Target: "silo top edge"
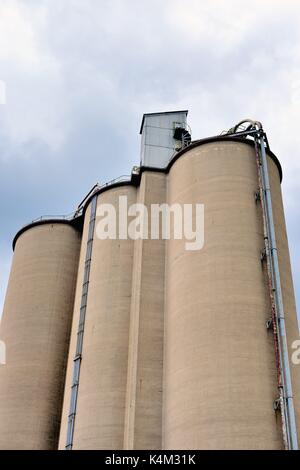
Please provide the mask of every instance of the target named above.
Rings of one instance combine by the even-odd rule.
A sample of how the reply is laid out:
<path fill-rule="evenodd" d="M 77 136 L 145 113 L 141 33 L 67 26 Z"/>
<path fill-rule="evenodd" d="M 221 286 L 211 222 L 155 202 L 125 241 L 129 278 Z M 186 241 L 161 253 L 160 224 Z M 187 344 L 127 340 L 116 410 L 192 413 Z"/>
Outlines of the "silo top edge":
<path fill-rule="evenodd" d="M 71 220 L 57 219 L 54 218 L 44 219 L 32 222 L 23 226 L 16 234 L 13 240 L 12 245 L 13 250 L 14 250 L 18 239 L 23 233 L 32 228 L 37 226 L 49 224 L 62 224 L 69 225 L 73 227 L 77 230 L 81 231 L 83 223 L 83 217 L 81 214 L 80 216 L 75 218 Z"/>
<path fill-rule="evenodd" d="M 254 141 L 237 137 L 227 136 L 221 135 L 223 136 L 216 136 L 194 141 L 188 146 L 181 150 L 177 152 L 171 160 L 166 168 L 147 167 L 145 166 L 140 167 L 140 171 L 139 174 L 133 173 L 130 180 L 126 181 L 117 182 L 113 182 L 112 184 L 101 187 L 94 192 L 87 198 L 83 207 L 83 217 L 91 200 L 94 196 L 102 193 L 106 191 L 117 187 L 124 186 L 130 186 L 139 187 L 142 173 L 146 171 L 159 172 L 167 174 L 170 170 L 174 163 L 184 154 L 190 150 L 197 147 L 205 144 L 210 143 L 221 141 L 230 141 L 247 144 L 254 147 Z M 280 178 L 280 182 L 282 182 L 282 168 L 280 163 L 278 159 L 274 153 L 270 150 L 266 149 L 267 153 L 277 166 Z"/>
<path fill-rule="evenodd" d="M 78 230 L 82 230 L 85 212 L 93 197 L 106 191 L 117 187 L 126 186 L 130 186 L 139 187 L 142 173 L 146 171 L 159 172 L 167 174 L 170 170 L 175 162 L 184 154 L 190 150 L 199 146 L 209 143 L 224 141 L 231 141 L 246 144 L 254 147 L 254 143 L 252 140 L 228 135 L 221 135 L 219 136 L 209 137 L 191 142 L 191 144 L 176 153 L 165 168 L 147 167 L 145 166 L 141 167 L 139 173 L 133 173 L 128 181 L 116 181 L 105 185 L 92 192 L 90 196 L 86 199 L 82 209 L 81 215 L 70 220 L 53 218 L 49 219 L 44 219 L 29 223 L 20 229 L 15 236 L 13 240 L 13 249 L 14 249 L 17 241 L 21 234 L 31 228 L 42 224 L 61 223 L 72 225 Z M 276 155 L 270 150 L 266 149 L 267 153 L 277 166 L 280 178 L 280 182 L 282 182 L 282 167 Z"/>
<path fill-rule="evenodd" d="M 254 141 L 249 139 L 227 135 L 221 135 L 217 136 L 209 137 L 193 141 L 190 145 L 179 151 L 172 159 L 169 163 L 167 170 L 168 171 L 179 157 L 191 149 L 205 144 L 210 143 L 221 141 L 230 141 L 242 143 L 249 145 L 254 147 Z M 281 165 L 279 160 L 276 156 L 270 149 L 266 149 L 266 152 L 275 163 L 279 172 L 280 182 L 282 182 L 283 174 Z"/>

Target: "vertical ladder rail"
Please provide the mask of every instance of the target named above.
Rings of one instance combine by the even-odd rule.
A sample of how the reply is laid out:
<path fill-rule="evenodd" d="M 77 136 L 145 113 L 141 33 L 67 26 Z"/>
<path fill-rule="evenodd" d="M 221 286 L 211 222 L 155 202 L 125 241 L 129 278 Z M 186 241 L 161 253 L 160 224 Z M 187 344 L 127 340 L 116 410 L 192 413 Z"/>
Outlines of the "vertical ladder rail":
<path fill-rule="evenodd" d="M 87 242 L 85 258 L 84 279 L 83 279 L 81 299 L 80 313 L 77 334 L 76 350 L 74 360 L 70 405 L 68 419 L 67 436 L 65 448 L 67 450 L 72 450 L 73 446 L 73 443 L 77 405 L 79 383 L 82 355 L 83 341 L 86 313 L 89 283 L 92 253 L 94 237 L 97 206 L 97 195 L 95 195 L 91 203 L 91 208 Z"/>
<path fill-rule="evenodd" d="M 278 325 L 276 313 L 276 305 L 274 297 L 272 269 L 269 256 L 270 250 L 268 233 L 268 223 L 266 217 L 266 211 L 265 207 L 263 175 L 261 169 L 261 160 L 259 152 L 259 144 L 256 136 L 254 140 L 255 146 L 256 160 L 258 172 L 259 188 L 259 196 L 261 203 L 262 214 L 263 222 L 264 238 L 266 259 L 268 280 L 268 286 L 271 304 L 271 317 L 272 323 L 275 358 L 277 377 L 277 384 L 279 395 L 279 407 L 281 416 L 284 447 L 287 451 L 289 440 L 287 434 L 287 418 L 284 405 L 283 398 L 282 368 L 281 365 L 282 363 L 281 352 L 278 335 Z"/>
<path fill-rule="evenodd" d="M 279 382 L 281 413 L 283 424 L 283 435 L 285 443 L 285 447 L 290 450 L 298 450 L 297 430 L 293 398 L 291 374 L 290 370 L 288 349 L 282 291 L 281 286 L 280 273 L 272 205 L 267 159 L 265 146 L 266 138 L 265 134 L 262 130 L 258 130 L 255 139 L 255 143 L 259 148 L 260 159 L 258 166 L 262 186 L 261 190 L 262 197 L 261 201 L 266 229 L 267 233 L 265 237 L 267 262 L 269 267 L 269 272 L 271 287 L 272 314 L 274 318 L 273 330 L 278 342 Z"/>

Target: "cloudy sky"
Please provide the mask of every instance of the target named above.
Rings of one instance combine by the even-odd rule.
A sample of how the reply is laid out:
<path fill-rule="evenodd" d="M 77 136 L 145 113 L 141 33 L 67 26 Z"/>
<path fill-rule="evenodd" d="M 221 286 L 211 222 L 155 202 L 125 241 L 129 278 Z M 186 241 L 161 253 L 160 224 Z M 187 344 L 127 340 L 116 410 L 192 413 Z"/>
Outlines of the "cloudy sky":
<path fill-rule="evenodd" d="M 0 202 L 1 206 L 0 255 L 0 313 L 2 306 L 12 254 L 11 241 L 14 234 L 22 225 L 43 214 L 69 214 L 94 183 L 105 181 L 130 172 L 131 167 L 139 161 L 139 125 L 144 112 L 179 109 L 189 109 L 189 119 L 194 139 L 217 134 L 247 116 L 263 122 L 273 150 L 281 161 L 284 173 L 283 190 L 297 299 L 300 307 L 300 250 L 299 246 L 300 154 L 300 3 L 296 0 L 265 0 L 246 2 L 231 0 L 87 0 L 0 0 L 0 80 L 6 84 L 6 105 L 0 105 Z"/>

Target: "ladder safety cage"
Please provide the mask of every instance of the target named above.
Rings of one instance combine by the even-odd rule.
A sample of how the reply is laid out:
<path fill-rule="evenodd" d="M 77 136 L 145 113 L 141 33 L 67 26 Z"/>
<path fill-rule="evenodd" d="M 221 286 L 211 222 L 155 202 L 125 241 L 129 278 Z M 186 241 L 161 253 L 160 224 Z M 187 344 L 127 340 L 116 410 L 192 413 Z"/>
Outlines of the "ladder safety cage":
<path fill-rule="evenodd" d="M 73 442 L 75 425 L 79 384 L 82 356 L 84 332 L 89 283 L 90 275 L 91 261 L 95 228 L 97 205 L 97 195 L 95 195 L 91 202 L 91 208 L 88 232 L 88 237 L 86 249 L 85 262 L 84 276 L 82 288 L 80 312 L 77 333 L 77 339 L 75 355 L 73 363 L 73 373 L 71 391 L 70 405 L 68 419 L 67 436 L 65 448 L 67 450 L 72 450 L 73 446 Z"/>
<path fill-rule="evenodd" d="M 257 168 L 258 172 L 259 188 L 255 198 L 261 204 L 264 230 L 264 239 L 265 245 L 261 261 L 266 262 L 268 278 L 268 286 L 271 304 L 271 317 L 267 322 L 267 327 L 273 330 L 276 366 L 277 370 L 277 382 L 279 397 L 274 403 L 274 410 L 279 410 L 281 415 L 283 439 L 285 449 L 290 450 L 298 450 L 297 428 L 293 397 L 291 374 L 290 368 L 282 291 L 274 221 L 268 165 L 266 150 L 269 150 L 269 145 L 267 137 L 260 122 L 248 119 L 242 121 L 232 128 L 225 134 L 235 137 L 250 138 L 254 140 Z"/>

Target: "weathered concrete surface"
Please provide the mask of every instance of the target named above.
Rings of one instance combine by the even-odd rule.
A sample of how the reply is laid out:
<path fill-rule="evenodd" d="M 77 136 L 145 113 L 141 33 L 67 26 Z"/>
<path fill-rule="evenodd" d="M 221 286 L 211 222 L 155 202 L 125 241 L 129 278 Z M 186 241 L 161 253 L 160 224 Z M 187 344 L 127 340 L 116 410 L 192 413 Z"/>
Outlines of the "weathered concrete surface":
<path fill-rule="evenodd" d="M 150 217 L 152 204 L 160 204 L 166 200 L 166 177 L 163 173 L 147 172 L 142 175 L 141 185 L 138 190 L 137 202 L 145 205 L 148 211 L 148 239 L 134 241 L 133 280 L 130 325 L 128 375 L 124 445 L 124 449 L 160 449 L 162 444 L 162 391 L 163 369 L 164 313 L 164 306 L 165 284 L 164 280 L 165 266 L 165 240 L 150 240 L 151 228 Z"/>
<path fill-rule="evenodd" d="M 6 343 L 7 355 L 7 364 L 0 367 L 0 449 L 53 449 L 57 448 L 65 378 L 65 371 L 71 324 L 81 236 L 74 228 L 66 224 L 47 224 L 34 227 L 23 233 L 18 240 L 16 245 L 0 329 L 0 339 Z"/>
<path fill-rule="evenodd" d="M 201 251 L 195 252 L 184 251 L 183 241 L 171 240 L 168 244 L 166 267 L 165 358 L 164 407 L 164 447 L 168 449 L 176 448 L 191 449 L 281 449 L 282 445 L 279 417 L 273 412 L 273 401 L 277 396 L 276 379 L 272 333 L 266 330 L 265 323 L 270 314 L 269 301 L 266 280 L 260 261 L 260 253 L 264 246 L 262 220 L 260 206 L 255 204 L 254 193 L 257 189 L 257 172 L 254 151 L 250 146 L 229 142 L 215 142 L 192 149 L 180 158 L 170 170 L 168 185 L 168 202 L 191 203 L 201 202 L 205 204 L 205 246 Z M 295 324 L 296 318 L 291 287 L 287 245 L 279 240 L 281 255 L 282 281 L 288 306 L 286 314 L 294 325 L 292 336 L 296 335 Z M 284 226 L 278 170 L 270 160 L 274 205 L 276 213 L 278 238 L 284 238 Z"/>
<path fill-rule="evenodd" d="M 143 203 L 150 210 L 151 204 L 205 204 L 205 241 L 202 251 L 185 250 L 186 240 L 104 240 L 94 239 L 73 449 L 282 449 L 281 417 L 273 411 L 273 403 L 277 396 L 275 361 L 272 331 L 268 331 L 265 325 L 270 316 L 270 302 L 265 269 L 259 259 L 264 246 L 261 206 L 255 202 L 254 193 L 259 188 L 254 148 L 241 142 L 215 141 L 191 148 L 174 163 L 168 174 L 152 171 L 143 172 L 139 188 L 128 185 L 108 189 L 98 196 L 98 204 L 111 203 L 118 210 L 119 196 L 128 196 L 128 204 Z M 63 374 L 77 261 L 67 262 L 78 249 L 79 242 L 71 228 L 47 226 L 26 231 L 18 240 L 7 297 L 0 339 L 7 338 L 15 369 L 0 370 L 0 448 L 16 448 L 13 439 L 23 448 L 53 448 L 57 437 L 48 435 L 54 420 L 57 429 Z M 268 159 L 290 356 L 293 352 L 292 344 L 299 336 L 278 168 L 272 159 Z M 72 379 L 82 288 L 90 210 L 86 211 L 80 256 L 61 427 L 59 449 L 65 449 Z M 300 366 L 291 365 L 298 427 L 300 435 Z M 32 351 L 26 336 L 34 339 Z M 3 396 L 7 405 L 1 405 Z"/>

